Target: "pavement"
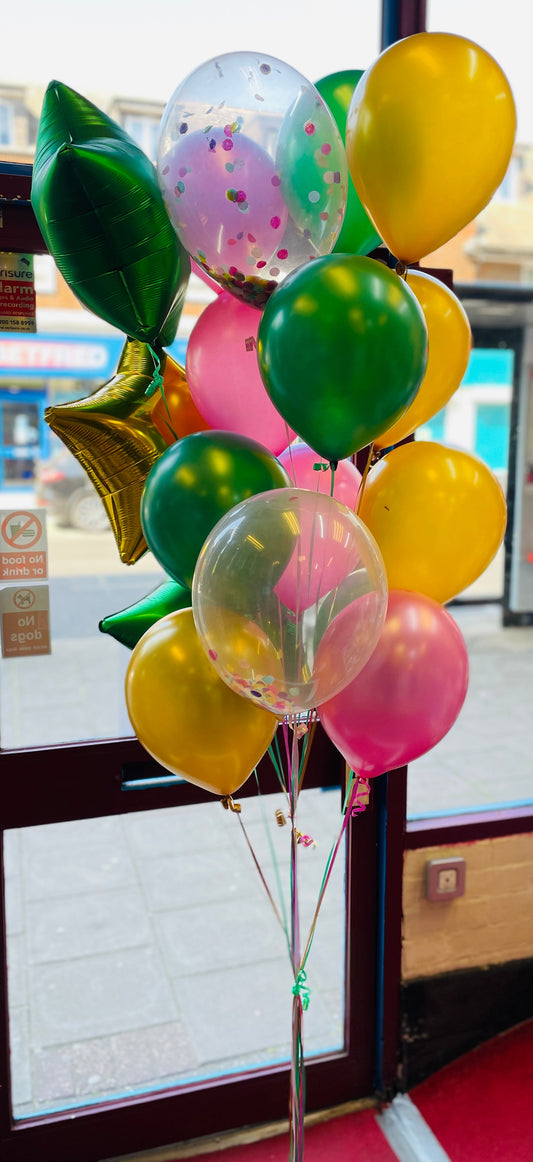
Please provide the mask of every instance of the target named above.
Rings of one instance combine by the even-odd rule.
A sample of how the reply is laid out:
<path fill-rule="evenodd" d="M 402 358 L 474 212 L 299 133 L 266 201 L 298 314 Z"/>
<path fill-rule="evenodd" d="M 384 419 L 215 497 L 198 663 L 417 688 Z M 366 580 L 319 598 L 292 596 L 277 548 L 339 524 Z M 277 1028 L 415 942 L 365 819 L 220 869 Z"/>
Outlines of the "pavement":
<path fill-rule="evenodd" d="M 213 804 L 23 829 L 5 834 L 5 858 L 13 1099 L 17 1117 L 286 1059 L 289 1052 L 291 981 L 285 936 L 253 865 L 237 817 Z M 99 618 L 129 604 L 156 586 L 162 574 L 149 556 L 130 571 L 117 564 L 113 540 L 107 533 L 86 536 L 50 526 L 52 655 L 44 657 L 4 659 L 2 670 L 1 746 L 39 745 L 131 733 L 121 693 L 129 652 L 96 629 Z M 469 695 L 458 721 L 440 745 L 410 767 L 408 801 L 410 816 L 530 800 L 533 796 L 530 707 L 533 672 L 533 627 L 503 628 L 498 604 L 450 607 L 467 641 L 471 671 Z M 334 1050 L 342 1044 L 344 895 L 341 852 L 328 887 L 308 968 L 313 1000 L 306 1015 L 306 1052 Z M 303 790 L 299 825 L 318 845 L 300 852 L 303 928 L 310 925 L 330 847 L 340 828 L 339 793 Z M 280 881 L 286 897 L 289 874 L 288 829 L 276 827 L 273 810 L 284 803 L 281 797 L 245 801 L 244 822 L 273 893 Z M 489 597 L 501 580 L 501 565 L 486 586 Z"/>

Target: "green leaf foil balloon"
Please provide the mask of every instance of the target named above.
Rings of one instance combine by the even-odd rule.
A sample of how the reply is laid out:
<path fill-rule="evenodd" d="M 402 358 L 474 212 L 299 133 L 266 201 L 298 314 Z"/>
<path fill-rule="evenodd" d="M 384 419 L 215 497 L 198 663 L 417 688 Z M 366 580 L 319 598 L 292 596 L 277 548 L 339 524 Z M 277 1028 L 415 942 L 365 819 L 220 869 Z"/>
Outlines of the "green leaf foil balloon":
<path fill-rule="evenodd" d="M 427 330 L 422 310 L 407 283 L 381 263 L 365 257 L 346 255 L 332 255 L 320 258 L 293 273 L 278 287 L 265 307 L 258 333 L 258 355 L 261 374 L 271 400 L 287 422 L 315 452 L 331 461 L 338 461 L 370 443 L 393 422 L 388 417 L 400 418 L 414 398 L 424 375 L 427 359 Z"/>
<path fill-rule="evenodd" d="M 350 176 L 348 182 L 347 198 L 345 214 L 340 233 L 333 249 L 333 253 L 366 254 L 380 244 L 381 240 L 363 207 Z M 363 74 L 362 70 L 343 70 L 326 76 L 316 83 L 316 88 L 326 102 L 335 120 L 343 141 L 345 136 L 347 114 L 355 88 Z"/>
<path fill-rule="evenodd" d="M 163 617 L 184 608 L 191 607 L 192 599 L 190 590 L 176 582 L 167 580 L 146 596 L 123 610 L 105 617 L 99 622 L 99 630 L 109 635 L 129 649 L 133 649 L 144 633 Z"/>
<path fill-rule="evenodd" d="M 191 586 L 196 562 L 204 541 L 216 523 L 236 504 L 257 493 L 290 485 L 290 478 L 277 459 L 265 448 L 253 440 L 225 431 L 203 431 L 183 438 L 169 448 L 154 466 L 147 479 L 141 506 L 141 523 L 147 543 L 164 570 L 183 585 Z"/>
<path fill-rule="evenodd" d="M 54 80 L 45 93 L 38 133 L 31 200 L 41 232 L 62 276 L 82 304 L 130 337 L 152 344 L 167 346 L 175 336 L 191 265 L 172 227 L 158 185 L 155 168 L 147 157 L 121 127 L 77 92 Z"/>

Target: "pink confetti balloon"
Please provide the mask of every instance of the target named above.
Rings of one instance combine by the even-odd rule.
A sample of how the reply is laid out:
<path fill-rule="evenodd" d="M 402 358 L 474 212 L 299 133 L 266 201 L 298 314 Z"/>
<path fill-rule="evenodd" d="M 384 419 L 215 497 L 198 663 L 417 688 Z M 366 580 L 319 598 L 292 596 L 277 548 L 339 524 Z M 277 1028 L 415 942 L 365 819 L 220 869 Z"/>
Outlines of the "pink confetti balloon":
<path fill-rule="evenodd" d="M 228 126 L 224 128 L 212 128 L 208 133 L 200 131 L 184 134 L 161 161 L 160 172 L 165 182 L 165 200 L 170 207 L 183 244 L 202 266 L 207 265 L 210 273 L 219 278 L 227 271 L 235 280 L 242 271 L 242 279 L 258 267 L 268 275 L 268 266 L 283 235 L 288 213 L 281 194 L 274 163 L 269 154 L 250 138 Z"/>
<path fill-rule="evenodd" d="M 410 762 L 427 752 L 445 736 L 458 716 L 466 695 L 468 683 L 468 658 L 465 642 L 455 621 L 441 605 L 422 594 L 400 590 L 389 591 L 387 615 L 376 649 L 358 675 L 337 694 L 321 706 L 320 719 L 326 732 L 355 772 L 367 777 L 372 777 Z"/>
<path fill-rule="evenodd" d="M 262 307 L 281 279 L 304 263 L 333 249 L 342 225 L 348 185 L 347 163 L 343 142 L 333 116 L 317 89 L 298 71 L 277 58 L 250 52 L 227 53 L 205 62 L 181 82 L 168 103 L 163 116 L 158 151 L 158 179 L 170 217 L 183 245 L 202 269 L 219 284 L 253 306 Z"/>
<path fill-rule="evenodd" d="M 186 367 L 187 381 L 191 395 L 199 411 L 211 428 L 229 430 L 258 441 L 276 455 L 295 436 L 271 401 L 264 386 L 257 363 L 257 334 L 260 317 L 259 312 L 226 292 L 222 293 L 204 310 L 192 330 L 187 347 Z"/>
<path fill-rule="evenodd" d="M 327 495 L 331 495 L 331 470 L 329 463 L 325 461 L 305 443 L 296 443 L 285 449 L 278 457 L 296 486 L 300 488 L 313 490 Z M 335 499 L 345 504 L 354 511 L 356 507 L 357 497 L 361 481 L 361 475 L 357 468 L 349 459 L 339 461 L 335 474 L 333 495 Z M 317 470 L 318 465 L 322 466 Z"/>

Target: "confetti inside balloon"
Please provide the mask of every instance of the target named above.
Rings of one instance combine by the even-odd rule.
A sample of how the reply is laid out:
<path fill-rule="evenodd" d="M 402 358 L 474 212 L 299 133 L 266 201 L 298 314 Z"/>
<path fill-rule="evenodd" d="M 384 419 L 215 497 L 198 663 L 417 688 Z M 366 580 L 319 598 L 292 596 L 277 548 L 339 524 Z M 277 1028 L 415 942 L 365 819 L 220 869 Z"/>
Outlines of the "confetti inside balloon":
<path fill-rule="evenodd" d="M 292 67 L 274 58 L 240 51 L 214 58 L 193 71 L 178 87 L 167 106 L 162 123 L 158 157 L 158 177 L 165 201 L 179 238 L 197 264 L 218 283 L 255 306 L 262 307 L 284 275 L 315 256 L 331 252 L 342 225 L 348 180 L 344 146 L 332 114 L 314 86 Z"/>

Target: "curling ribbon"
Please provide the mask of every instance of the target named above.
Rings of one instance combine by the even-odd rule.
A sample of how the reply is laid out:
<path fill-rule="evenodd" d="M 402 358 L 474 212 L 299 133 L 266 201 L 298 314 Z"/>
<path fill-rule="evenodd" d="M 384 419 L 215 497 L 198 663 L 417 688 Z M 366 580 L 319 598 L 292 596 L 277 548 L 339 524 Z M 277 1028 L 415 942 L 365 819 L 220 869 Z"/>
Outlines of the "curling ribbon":
<path fill-rule="evenodd" d="M 311 991 L 309 987 L 306 983 L 307 977 L 305 970 L 301 969 L 298 974 L 295 982 L 292 988 L 293 995 L 300 998 L 301 1000 L 303 1010 L 306 1011 L 309 1007 Z"/>

